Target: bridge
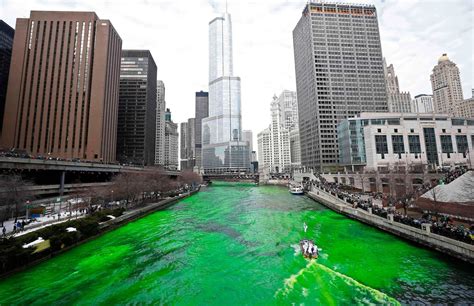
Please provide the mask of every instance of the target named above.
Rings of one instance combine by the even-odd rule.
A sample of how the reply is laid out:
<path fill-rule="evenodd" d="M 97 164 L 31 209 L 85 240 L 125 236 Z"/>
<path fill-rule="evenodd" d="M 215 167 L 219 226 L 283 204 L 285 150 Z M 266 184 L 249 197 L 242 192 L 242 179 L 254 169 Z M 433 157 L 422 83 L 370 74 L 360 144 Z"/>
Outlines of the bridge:
<path fill-rule="evenodd" d="M 206 173 L 202 175 L 205 182 L 217 181 L 238 182 L 246 182 L 259 183 L 259 174 L 257 173 Z"/>
<path fill-rule="evenodd" d="M 34 186 L 29 187 L 28 191 L 37 196 L 45 196 L 60 195 L 93 186 L 99 186 L 111 181 L 114 176 L 120 173 L 143 173 L 157 171 L 157 167 L 124 166 L 117 164 L 109 164 L 80 161 L 72 161 L 48 159 L 38 159 L 0 156 L 0 174 L 19 174 L 25 179 L 33 182 Z M 179 171 L 160 170 L 162 174 L 175 178 L 181 175 Z M 3 191 L 0 186 L 0 193 Z"/>

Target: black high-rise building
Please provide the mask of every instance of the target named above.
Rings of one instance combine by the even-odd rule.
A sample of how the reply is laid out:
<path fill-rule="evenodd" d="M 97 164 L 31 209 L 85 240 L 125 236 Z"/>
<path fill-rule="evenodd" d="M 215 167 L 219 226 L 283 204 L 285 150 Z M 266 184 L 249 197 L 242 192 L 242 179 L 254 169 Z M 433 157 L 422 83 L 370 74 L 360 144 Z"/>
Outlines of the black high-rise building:
<path fill-rule="evenodd" d="M 117 158 L 120 163 L 144 165 L 153 165 L 155 157 L 156 119 L 157 67 L 153 58 L 149 50 L 122 50 L 120 79 L 118 121 L 117 140 Z"/>
<path fill-rule="evenodd" d="M 202 119 L 209 116 L 209 96 L 208 92 L 199 91 L 201 92 L 196 92 L 195 97 L 195 148 L 194 152 L 195 156 L 195 163 L 198 168 L 202 167 Z"/>
<path fill-rule="evenodd" d="M 7 24 L 2 20 L 0 20 L 0 135 L 1 135 L 3 123 L 4 112 L 6 96 L 8 80 L 12 51 L 14 35 L 14 29 Z"/>

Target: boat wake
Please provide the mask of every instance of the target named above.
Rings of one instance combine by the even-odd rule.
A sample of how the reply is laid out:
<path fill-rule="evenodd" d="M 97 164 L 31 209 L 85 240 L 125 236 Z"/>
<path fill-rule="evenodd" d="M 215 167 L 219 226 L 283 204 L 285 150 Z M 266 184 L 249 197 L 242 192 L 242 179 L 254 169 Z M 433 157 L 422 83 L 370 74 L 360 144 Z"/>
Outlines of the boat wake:
<path fill-rule="evenodd" d="M 333 270 L 319 263 L 314 259 L 309 261 L 307 265 L 299 271 L 288 278 L 284 280 L 284 286 L 276 291 L 274 295 L 275 298 L 284 300 L 288 298 L 294 300 L 299 297 L 304 299 L 309 298 L 319 300 L 325 304 L 336 305 L 341 302 L 338 297 L 334 296 L 331 292 L 342 292 L 347 291 L 340 286 L 345 285 L 349 287 L 352 292 L 349 297 L 351 302 L 367 304 L 383 304 L 400 305 L 400 303 L 391 297 L 384 293 L 361 283 L 350 277 L 339 272 Z"/>

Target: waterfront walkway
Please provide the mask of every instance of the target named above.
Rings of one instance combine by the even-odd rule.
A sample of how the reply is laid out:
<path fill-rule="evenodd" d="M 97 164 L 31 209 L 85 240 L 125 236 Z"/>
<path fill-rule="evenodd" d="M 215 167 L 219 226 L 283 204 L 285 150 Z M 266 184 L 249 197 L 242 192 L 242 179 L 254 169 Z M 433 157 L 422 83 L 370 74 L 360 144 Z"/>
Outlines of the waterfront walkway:
<path fill-rule="evenodd" d="M 420 228 L 394 221 L 394 213 L 386 212 L 386 217 L 379 216 L 372 213 L 372 207 L 369 207 L 365 210 L 357 206 L 351 198 L 345 197 L 330 190 L 320 184 L 314 183 L 307 195 L 311 198 L 333 210 L 354 219 L 412 241 L 469 262 L 474 263 L 474 245 L 440 235 L 431 232 L 431 223 L 420 223 Z"/>

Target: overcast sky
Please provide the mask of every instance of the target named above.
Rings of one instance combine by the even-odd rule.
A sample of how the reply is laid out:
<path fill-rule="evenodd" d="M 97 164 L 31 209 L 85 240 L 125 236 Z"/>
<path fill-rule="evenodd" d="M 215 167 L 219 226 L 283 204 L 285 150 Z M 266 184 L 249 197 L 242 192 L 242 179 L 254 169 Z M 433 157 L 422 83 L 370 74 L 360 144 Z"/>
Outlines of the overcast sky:
<path fill-rule="evenodd" d="M 194 96 L 196 91 L 208 89 L 208 22 L 225 11 L 225 0 L 82 0 L 0 0 L 0 17 L 14 28 L 16 17 L 29 17 L 29 10 L 68 10 L 95 11 L 101 19 L 110 19 L 123 41 L 123 49 L 150 49 L 158 67 L 158 78 L 164 81 L 166 88 L 166 101 L 172 112 L 173 121 L 181 122 L 194 115 Z M 431 93 L 430 74 L 440 55 L 445 52 L 459 66 L 465 99 L 470 97 L 473 85 L 474 23 L 474 0 L 377 0 L 371 1 L 353 0 L 349 2 L 371 3 L 377 6 L 383 54 L 388 64 L 393 63 L 402 91 L 410 91 L 412 96 L 422 93 Z M 262 0 L 228 0 L 228 10 L 233 20 L 234 74 L 241 77 L 242 94 L 243 128 L 253 130 L 256 145 L 256 134 L 270 123 L 269 109 L 272 96 L 285 89 L 296 90 L 292 38 L 292 31 L 300 17 L 306 1 Z"/>

